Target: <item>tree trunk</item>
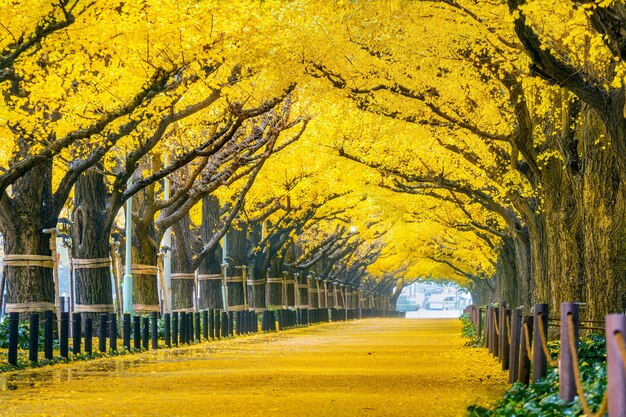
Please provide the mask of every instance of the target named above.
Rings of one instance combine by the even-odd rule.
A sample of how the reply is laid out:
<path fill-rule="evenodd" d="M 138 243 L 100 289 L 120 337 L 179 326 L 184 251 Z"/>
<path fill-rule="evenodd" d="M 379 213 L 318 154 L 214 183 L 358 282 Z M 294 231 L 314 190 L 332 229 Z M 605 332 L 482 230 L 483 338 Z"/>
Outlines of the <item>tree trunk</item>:
<path fill-rule="evenodd" d="M 145 212 L 150 201 L 149 188 L 136 194 L 133 198 L 133 226 L 132 243 L 133 249 L 132 253 L 133 271 L 132 289 L 133 293 L 133 309 L 135 313 L 142 314 L 160 310 L 160 300 L 158 280 L 156 269 L 160 240 L 153 219 L 148 219 L 144 222 Z"/>
<path fill-rule="evenodd" d="M 193 311 L 195 303 L 195 271 L 193 259 L 194 253 L 198 253 L 201 249 L 191 230 L 191 220 L 188 213 L 172 227 L 173 232 L 172 241 L 172 273 L 171 277 L 172 299 L 172 311 Z"/>
<path fill-rule="evenodd" d="M 53 211 L 54 204 L 51 193 L 52 171 L 52 161 L 47 161 L 31 170 L 13 184 L 11 201 L 6 201 L 3 205 L 2 222 L 1 226 L 4 237 L 4 255 L 30 255 L 51 256 L 50 235 L 43 233 L 43 229 L 50 229 L 56 227 L 58 213 Z M 6 278 L 6 288 L 7 292 L 6 307 L 6 312 L 39 312 L 54 309 L 55 297 L 55 289 L 53 277 L 53 271 L 50 260 L 43 266 L 10 266 L 5 258 L 4 274 Z"/>
<path fill-rule="evenodd" d="M 83 320 L 90 318 L 97 324 L 99 313 L 114 313 L 110 265 L 105 261 L 109 259 L 109 242 L 110 230 L 105 230 L 106 210 L 106 188 L 103 175 L 95 170 L 91 170 L 82 174 L 76 182 L 75 189 L 72 236 L 72 256 L 75 269 L 74 274 L 76 312 L 80 312 Z M 81 267 L 85 260 L 93 261 L 98 259 L 102 261 L 88 267 Z"/>
<path fill-rule="evenodd" d="M 260 311 L 266 309 L 266 271 L 264 271 L 264 263 L 263 252 L 255 252 L 251 252 L 252 266 L 250 276 L 248 276 L 248 284 L 247 288 L 248 294 L 248 308 Z M 262 239 L 262 223 L 254 223 L 248 225 L 250 245 L 252 251 L 259 246 Z"/>
<path fill-rule="evenodd" d="M 244 309 L 244 294 L 245 288 L 244 288 L 242 275 L 244 272 L 243 268 L 247 268 L 248 263 L 247 260 L 248 247 L 247 240 L 247 226 L 244 222 L 239 222 L 230 228 L 225 237 L 226 241 L 227 258 L 228 266 L 226 277 L 227 293 L 227 305 L 229 311 L 239 311 Z"/>
<path fill-rule="evenodd" d="M 222 281 L 221 277 L 222 273 L 222 247 L 218 243 L 201 262 L 198 271 L 200 275 L 204 275 L 211 279 L 203 279 L 199 281 L 199 309 L 215 309 L 224 310 L 222 291 Z M 202 242 L 205 244 L 210 241 L 214 233 L 218 228 L 218 224 L 220 216 L 220 206 L 219 201 L 216 196 L 208 195 L 203 198 L 202 203 L 202 223 L 201 228 Z"/>
<path fill-rule="evenodd" d="M 583 300 L 587 303 L 583 311 L 587 319 L 602 320 L 607 313 L 623 313 L 626 308 L 626 179 L 620 176 L 614 153 L 610 152 L 611 143 L 606 145 L 607 149 L 603 149 L 604 141 L 597 142 L 604 130 L 594 114 L 585 114 L 581 139 L 582 153 L 585 157 L 584 180 L 582 194 L 583 200 L 580 216 L 584 238 L 580 242 L 584 259 L 583 271 L 584 283 L 582 290 Z M 624 120 L 621 107 L 616 115 L 615 122 L 623 126 Z"/>

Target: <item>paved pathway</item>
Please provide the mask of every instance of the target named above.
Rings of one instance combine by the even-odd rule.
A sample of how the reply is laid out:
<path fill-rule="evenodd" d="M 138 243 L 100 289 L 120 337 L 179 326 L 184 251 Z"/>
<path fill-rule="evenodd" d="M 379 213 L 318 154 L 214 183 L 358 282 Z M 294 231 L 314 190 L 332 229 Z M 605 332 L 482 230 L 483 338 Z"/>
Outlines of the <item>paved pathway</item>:
<path fill-rule="evenodd" d="M 49 367 L 0 377 L 0 416 L 44 415 L 91 416 L 299 416 L 463 416 L 468 404 L 492 400 L 500 396 L 505 388 L 504 376 L 496 362 L 482 350 L 464 347 L 458 320 L 369 319 L 355 322 L 325 324 L 274 334 L 255 335 L 168 351 L 150 352 L 133 356 Z"/>

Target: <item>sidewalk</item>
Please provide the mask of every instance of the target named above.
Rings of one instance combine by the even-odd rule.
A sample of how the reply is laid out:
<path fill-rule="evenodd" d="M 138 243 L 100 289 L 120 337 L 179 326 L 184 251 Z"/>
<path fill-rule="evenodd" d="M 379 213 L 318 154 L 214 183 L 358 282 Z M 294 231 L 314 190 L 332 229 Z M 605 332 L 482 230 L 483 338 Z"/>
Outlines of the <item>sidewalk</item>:
<path fill-rule="evenodd" d="M 359 321 L 326 324 L 274 334 L 256 335 L 198 345 L 185 349 L 144 353 L 131 358 L 105 359 L 86 363 L 54 366 L 0 377 L 0 416 L 42 415 L 129 416 L 334 416 L 463 416 L 468 403 L 497 399 L 506 388 L 505 377 L 496 362 L 481 350 L 464 347 L 457 319 L 417 320 L 395 319 L 370 319 Z"/>

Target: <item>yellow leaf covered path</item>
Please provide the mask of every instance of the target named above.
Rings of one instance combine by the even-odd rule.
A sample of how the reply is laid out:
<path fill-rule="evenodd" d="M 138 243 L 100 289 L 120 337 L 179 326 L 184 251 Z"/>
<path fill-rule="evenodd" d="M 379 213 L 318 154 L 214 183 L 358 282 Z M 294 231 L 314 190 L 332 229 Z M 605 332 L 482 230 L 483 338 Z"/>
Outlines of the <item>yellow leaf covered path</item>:
<path fill-rule="evenodd" d="M 360 321 L 326 324 L 279 333 L 248 336 L 170 351 L 165 350 L 127 357 L 55 366 L 17 374 L 0 376 L 0 415 L 143 416 L 353 416 L 463 416 L 468 404 L 493 400 L 501 396 L 506 386 L 504 373 L 499 370 L 499 364 L 482 350 L 464 347 L 458 320 L 369 319 Z"/>

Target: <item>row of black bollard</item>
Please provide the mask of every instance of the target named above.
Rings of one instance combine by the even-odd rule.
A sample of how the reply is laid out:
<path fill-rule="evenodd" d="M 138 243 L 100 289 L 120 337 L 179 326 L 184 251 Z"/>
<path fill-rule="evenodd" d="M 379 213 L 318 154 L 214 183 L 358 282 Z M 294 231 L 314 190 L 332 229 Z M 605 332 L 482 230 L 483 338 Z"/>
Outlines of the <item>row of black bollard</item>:
<path fill-rule="evenodd" d="M 170 347 L 208 340 L 240 335 L 259 332 L 259 318 L 254 311 L 227 312 L 211 309 L 197 313 L 191 312 L 174 312 L 163 317 L 165 347 Z M 317 309 L 300 309 L 290 310 L 284 309 L 275 311 L 269 310 L 263 311 L 260 322 L 262 331 L 277 331 L 317 323 L 367 317 L 381 316 L 378 310 Z M 125 313 L 122 318 L 123 347 L 129 351 L 132 347 L 138 350 L 159 349 L 158 326 L 158 312 L 153 312 L 149 317 L 133 316 Z M 87 354 L 92 354 L 93 320 L 89 318 L 82 320 L 81 313 L 73 313 L 71 322 L 72 333 L 72 354 L 77 355 L 83 351 Z M 117 351 L 118 331 L 117 317 L 114 313 L 98 315 L 98 352 Z M 8 359 L 10 364 L 17 365 L 18 340 L 19 336 L 19 313 L 9 313 L 9 346 Z M 54 315 L 52 311 L 45 311 L 43 322 L 43 351 L 46 359 L 53 359 L 53 341 Z M 38 314 L 30 314 L 29 360 L 36 363 L 39 355 L 39 346 L 40 318 Z M 62 312 L 60 318 L 59 344 L 61 357 L 67 358 L 69 353 L 70 315 L 66 312 Z"/>

